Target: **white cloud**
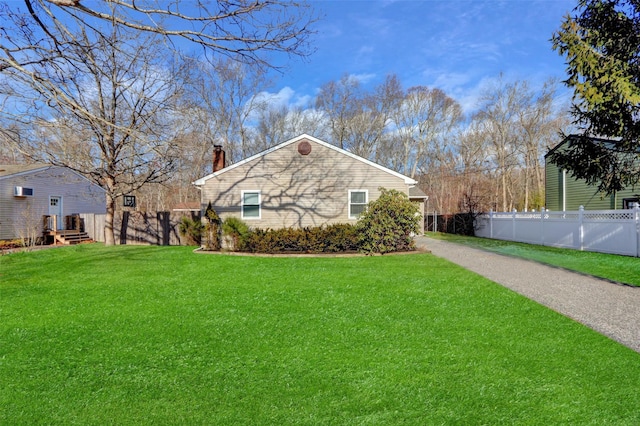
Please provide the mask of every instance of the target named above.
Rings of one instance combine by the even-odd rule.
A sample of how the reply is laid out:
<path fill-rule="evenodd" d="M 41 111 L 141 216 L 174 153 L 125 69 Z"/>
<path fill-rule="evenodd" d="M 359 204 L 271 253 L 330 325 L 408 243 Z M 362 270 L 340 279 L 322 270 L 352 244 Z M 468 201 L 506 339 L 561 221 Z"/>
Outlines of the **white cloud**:
<path fill-rule="evenodd" d="M 348 78 L 357 81 L 361 84 L 366 84 L 376 78 L 376 74 L 374 73 L 366 73 L 362 74 L 350 74 Z"/>
<path fill-rule="evenodd" d="M 287 86 L 277 92 L 273 93 L 267 91 L 263 91 L 256 95 L 255 100 L 259 102 L 264 102 L 271 106 L 276 107 L 288 106 L 289 107 L 306 107 L 313 98 L 309 95 L 298 95 L 291 87 Z"/>

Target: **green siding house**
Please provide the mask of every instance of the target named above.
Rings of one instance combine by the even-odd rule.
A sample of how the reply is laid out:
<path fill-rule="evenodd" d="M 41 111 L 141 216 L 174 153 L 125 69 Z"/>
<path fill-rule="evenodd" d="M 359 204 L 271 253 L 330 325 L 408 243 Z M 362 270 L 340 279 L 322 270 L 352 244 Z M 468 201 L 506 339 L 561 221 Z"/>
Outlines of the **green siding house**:
<path fill-rule="evenodd" d="M 605 193 L 599 192 L 596 186 L 587 185 L 586 180 L 571 178 L 571 173 L 559 168 L 548 160 L 548 156 L 554 151 L 562 148 L 573 136 L 569 136 L 545 155 L 545 202 L 547 210 L 558 211 L 577 211 L 581 205 L 587 210 L 612 210 L 629 208 L 630 202 L 638 202 L 640 198 L 640 188 L 630 188 L 607 196 Z"/>

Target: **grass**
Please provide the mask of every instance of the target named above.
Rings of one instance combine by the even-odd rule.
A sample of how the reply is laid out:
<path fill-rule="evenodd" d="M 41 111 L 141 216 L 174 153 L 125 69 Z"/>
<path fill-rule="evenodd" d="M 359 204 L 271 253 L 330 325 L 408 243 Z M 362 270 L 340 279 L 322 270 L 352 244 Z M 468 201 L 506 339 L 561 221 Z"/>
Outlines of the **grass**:
<path fill-rule="evenodd" d="M 186 247 L 82 246 L 0 256 L 0 424 L 245 424 L 249 425 L 568 424 L 639 424 L 640 354 L 485 279 L 429 254 L 340 258 L 268 258 L 194 254 Z"/>
<path fill-rule="evenodd" d="M 499 240 L 430 232 L 426 234 L 431 237 L 507 255 L 528 259 L 555 266 L 634 286 L 640 286 L 640 259 L 633 257 L 543 246 Z"/>

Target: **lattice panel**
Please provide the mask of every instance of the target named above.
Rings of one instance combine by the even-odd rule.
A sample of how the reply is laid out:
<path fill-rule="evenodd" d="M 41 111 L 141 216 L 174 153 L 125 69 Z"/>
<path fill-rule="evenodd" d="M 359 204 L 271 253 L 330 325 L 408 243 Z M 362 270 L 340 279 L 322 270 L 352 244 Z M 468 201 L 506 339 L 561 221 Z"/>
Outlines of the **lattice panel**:
<path fill-rule="evenodd" d="M 588 213 L 584 213 L 584 219 L 587 220 L 633 220 L 635 217 L 635 211 L 621 211 L 619 212 L 606 212 Z"/>

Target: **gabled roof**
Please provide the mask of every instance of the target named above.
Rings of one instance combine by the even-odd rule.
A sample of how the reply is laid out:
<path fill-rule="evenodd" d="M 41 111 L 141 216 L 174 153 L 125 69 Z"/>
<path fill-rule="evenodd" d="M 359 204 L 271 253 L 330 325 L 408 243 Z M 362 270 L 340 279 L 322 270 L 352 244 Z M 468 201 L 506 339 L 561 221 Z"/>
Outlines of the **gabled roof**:
<path fill-rule="evenodd" d="M 37 170 L 44 169 L 50 167 L 50 165 L 44 164 L 16 165 L 0 165 L 0 178 L 7 176 L 16 175 L 24 173 L 32 172 Z"/>
<path fill-rule="evenodd" d="M 306 139 L 359 161 L 404 180 L 406 184 L 413 185 L 417 184 L 416 180 L 380 165 L 343 149 L 337 147 L 321 140 L 303 133 L 302 135 L 296 137 L 282 143 L 243 160 L 230 166 L 216 172 L 208 175 L 193 182 L 194 185 L 199 186 L 204 185 L 207 180 L 220 175 L 228 171 L 241 166 L 254 160 L 278 150 L 282 148 L 300 141 Z"/>
<path fill-rule="evenodd" d="M 200 202 L 196 201 L 192 202 L 184 202 L 175 204 L 172 208 L 172 211 L 200 211 L 201 207 Z"/>
<path fill-rule="evenodd" d="M 53 168 L 57 168 L 66 170 L 69 172 L 74 174 L 105 192 L 106 190 L 78 172 L 69 168 L 62 166 L 57 166 L 49 164 L 45 164 L 39 163 L 40 164 L 20 165 L 0 165 L 0 180 L 22 175 L 33 173 Z"/>
<path fill-rule="evenodd" d="M 419 199 L 423 199 L 425 200 L 429 198 L 421 189 L 415 186 L 413 186 L 409 188 L 409 196 L 410 198 Z"/>
<path fill-rule="evenodd" d="M 569 141 L 578 139 L 584 136 L 577 134 L 572 134 L 567 136 L 559 143 L 552 148 L 545 154 L 545 158 L 568 143 Z M 610 139 L 595 137 L 587 137 L 591 142 L 611 147 L 613 149 L 617 140 L 615 139 Z"/>

